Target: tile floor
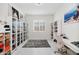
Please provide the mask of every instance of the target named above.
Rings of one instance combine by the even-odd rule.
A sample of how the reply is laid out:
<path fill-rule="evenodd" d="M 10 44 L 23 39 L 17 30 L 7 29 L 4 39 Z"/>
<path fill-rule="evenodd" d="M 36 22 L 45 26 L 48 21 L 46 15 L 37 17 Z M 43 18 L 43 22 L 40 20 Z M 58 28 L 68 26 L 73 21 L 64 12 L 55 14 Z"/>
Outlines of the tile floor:
<path fill-rule="evenodd" d="M 58 53 L 55 54 L 54 52 L 57 50 L 54 44 L 53 45 L 53 40 L 49 39 L 50 40 L 47 40 L 51 47 L 52 48 L 22 48 L 22 46 L 29 40 L 27 40 L 21 45 L 19 45 L 21 46 L 17 48 L 17 50 L 12 54 L 15 55 L 61 55 Z"/>

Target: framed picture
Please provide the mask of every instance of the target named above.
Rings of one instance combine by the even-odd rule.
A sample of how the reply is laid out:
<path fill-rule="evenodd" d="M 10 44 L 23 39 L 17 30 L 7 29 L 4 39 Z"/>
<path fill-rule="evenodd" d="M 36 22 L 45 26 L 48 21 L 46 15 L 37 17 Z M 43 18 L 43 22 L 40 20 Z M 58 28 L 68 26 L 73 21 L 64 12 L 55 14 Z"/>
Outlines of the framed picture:
<path fill-rule="evenodd" d="M 72 23 L 79 22 L 79 5 L 78 5 L 75 7 L 67 13 L 64 15 L 64 23 Z"/>

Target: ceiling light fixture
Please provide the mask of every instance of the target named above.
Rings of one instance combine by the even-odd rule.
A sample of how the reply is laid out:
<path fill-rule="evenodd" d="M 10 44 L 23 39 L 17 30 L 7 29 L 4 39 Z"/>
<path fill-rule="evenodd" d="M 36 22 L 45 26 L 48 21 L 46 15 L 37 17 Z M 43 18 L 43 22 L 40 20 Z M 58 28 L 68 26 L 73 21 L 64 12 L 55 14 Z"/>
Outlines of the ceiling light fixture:
<path fill-rule="evenodd" d="M 43 4 L 39 3 L 35 3 L 36 6 L 41 6 Z"/>

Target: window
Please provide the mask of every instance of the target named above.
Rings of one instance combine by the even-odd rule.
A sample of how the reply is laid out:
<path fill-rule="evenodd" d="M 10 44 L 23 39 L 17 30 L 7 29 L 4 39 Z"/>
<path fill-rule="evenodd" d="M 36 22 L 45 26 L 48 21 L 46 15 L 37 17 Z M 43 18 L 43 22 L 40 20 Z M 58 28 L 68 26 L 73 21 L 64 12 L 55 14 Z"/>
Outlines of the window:
<path fill-rule="evenodd" d="M 33 30 L 36 31 L 40 31 L 38 32 L 42 31 L 45 31 L 45 21 L 43 20 L 34 20 L 33 23 Z"/>

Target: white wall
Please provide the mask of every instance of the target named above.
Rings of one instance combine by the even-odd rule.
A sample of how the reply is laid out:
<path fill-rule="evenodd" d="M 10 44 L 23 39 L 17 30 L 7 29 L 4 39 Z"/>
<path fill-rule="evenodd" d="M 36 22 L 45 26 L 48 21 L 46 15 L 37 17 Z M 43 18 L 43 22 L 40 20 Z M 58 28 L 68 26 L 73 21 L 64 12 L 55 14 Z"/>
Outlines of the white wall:
<path fill-rule="evenodd" d="M 53 18 L 53 16 L 46 16 L 48 15 L 44 16 L 37 16 L 33 15 L 35 16 L 26 16 L 26 17 L 28 24 L 28 28 L 29 34 L 28 32 L 29 38 L 30 39 L 50 39 L 50 29 L 51 31 L 50 27 L 51 29 L 50 24 L 52 22 Z M 33 29 L 33 20 L 44 20 L 46 23 L 46 31 L 44 32 L 34 32 Z"/>
<path fill-rule="evenodd" d="M 0 20 L 4 20 L 7 19 L 8 15 L 8 4 L 4 3 L 0 3 Z"/>
<path fill-rule="evenodd" d="M 58 31 L 59 29 L 58 35 L 62 34 L 61 33 L 61 29 L 62 31 L 62 33 L 66 34 L 69 39 L 72 40 L 79 40 L 79 33 L 78 35 L 79 29 L 79 23 L 69 24 L 64 24 L 64 14 L 66 13 L 75 7 L 77 4 L 71 4 L 65 3 L 67 4 L 63 4 L 63 6 L 55 13 L 54 17 L 54 21 L 56 21 L 57 20 L 59 24 L 58 27 Z M 62 30 L 61 27 L 61 20 L 62 22 Z"/>

